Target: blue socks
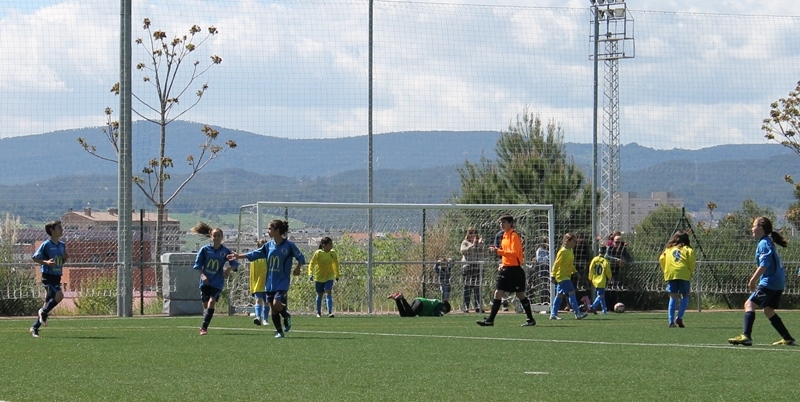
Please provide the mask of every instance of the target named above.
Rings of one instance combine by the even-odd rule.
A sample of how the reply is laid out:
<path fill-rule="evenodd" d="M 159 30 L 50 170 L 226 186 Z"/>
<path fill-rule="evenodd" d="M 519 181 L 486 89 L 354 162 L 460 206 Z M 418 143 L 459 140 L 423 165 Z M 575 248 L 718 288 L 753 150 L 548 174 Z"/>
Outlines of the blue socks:
<path fill-rule="evenodd" d="M 755 311 L 746 311 L 744 315 L 744 321 L 743 334 L 750 338 L 751 338 L 752 331 L 755 319 Z"/>
<path fill-rule="evenodd" d="M 790 334 L 778 314 L 774 314 L 771 318 L 769 318 L 771 324 L 782 337 L 785 340 L 789 340 L 794 339 Z"/>
<path fill-rule="evenodd" d="M 606 303 L 605 302 L 605 298 L 598 295 L 593 303 L 592 302 L 591 308 L 596 311 L 598 306 L 600 306 L 602 310 L 601 310 L 604 315 L 607 311 Z"/>
<path fill-rule="evenodd" d="M 579 306 L 576 295 L 572 292 L 569 296 L 569 303 L 577 317 L 580 313 Z M 553 304 L 551 313 L 551 317 L 557 316 L 560 306 L 561 302 L 561 298 L 557 296 L 553 301 Z"/>
<path fill-rule="evenodd" d="M 672 324 L 671 325 L 675 323 L 676 300 L 671 297 L 670 298 L 668 304 L 668 316 L 669 324 Z"/>
<path fill-rule="evenodd" d="M 688 309 L 689 302 L 689 298 L 688 295 L 684 295 L 681 300 L 677 317 L 682 319 L 686 310 Z"/>
<path fill-rule="evenodd" d="M 553 301 L 551 315 L 551 317 L 554 317 L 558 315 L 558 312 L 560 308 L 561 301 L 561 297 L 557 296 L 556 296 Z"/>
<path fill-rule="evenodd" d="M 326 294 L 326 299 L 325 297 L 327 312 L 328 310 L 328 315 L 332 313 L 333 302 L 332 295 L 330 294 Z M 315 300 L 316 304 L 316 310 L 317 314 L 321 314 L 322 302 L 322 296 L 318 293 Z"/>
<path fill-rule="evenodd" d="M 576 295 L 574 293 L 570 293 L 572 294 L 569 294 L 569 301 L 572 308 L 576 316 L 580 314 L 579 304 L 578 303 Z"/>

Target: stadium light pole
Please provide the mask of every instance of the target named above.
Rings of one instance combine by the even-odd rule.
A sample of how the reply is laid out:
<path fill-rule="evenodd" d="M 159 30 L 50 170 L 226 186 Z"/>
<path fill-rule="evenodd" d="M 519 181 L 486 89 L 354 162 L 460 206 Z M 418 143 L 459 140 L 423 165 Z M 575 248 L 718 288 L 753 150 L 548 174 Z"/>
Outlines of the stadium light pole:
<path fill-rule="evenodd" d="M 592 229 L 597 237 L 619 229 L 621 208 L 619 204 L 620 174 L 619 79 L 618 61 L 622 59 L 633 58 L 635 54 L 633 31 L 633 21 L 627 9 L 627 3 L 623 0 L 590 0 L 591 20 L 593 30 L 590 38 L 593 44 L 593 51 L 590 57 L 594 62 L 594 88 L 593 167 L 593 204 Z M 599 103 L 598 99 L 599 75 L 599 60 L 604 61 L 604 84 L 602 161 L 597 160 L 598 144 Z M 600 207 L 596 207 L 595 197 L 599 188 L 602 196 Z M 605 44 L 601 52 L 599 43 Z M 598 165 L 601 168 L 598 179 Z M 601 34 L 601 26 L 604 30 Z"/>
<path fill-rule="evenodd" d="M 373 203 L 373 183 L 374 179 L 373 174 L 373 76 L 373 20 L 374 0 L 369 0 L 368 46 L 368 203 Z M 373 314 L 373 283 L 372 279 L 373 257 L 373 208 L 368 208 L 368 239 L 366 276 L 367 282 L 367 304 L 368 314 Z"/>
<path fill-rule="evenodd" d="M 593 157 L 591 194 L 592 192 L 592 205 L 591 226 L 593 236 L 599 236 L 598 228 L 597 215 L 598 208 L 597 201 L 598 165 L 598 86 L 598 52 L 599 42 L 598 38 L 599 34 L 599 20 L 596 18 L 597 10 L 596 0 L 590 0 L 591 6 L 590 11 L 592 16 L 593 34 L 592 38 L 593 50 L 592 58 L 593 62 L 593 124 L 592 129 Z"/>
<path fill-rule="evenodd" d="M 117 279 L 117 313 L 119 317 L 132 317 L 133 313 L 132 308 L 133 291 L 132 284 L 132 175 L 132 141 L 131 137 L 132 127 L 131 115 L 132 95 L 132 81 L 131 77 L 132 63 L 132 0 L 121 0 L 120 19 L 120 96 L 119 137 L 120 149 L 118 161 L 118 224 Z"/>

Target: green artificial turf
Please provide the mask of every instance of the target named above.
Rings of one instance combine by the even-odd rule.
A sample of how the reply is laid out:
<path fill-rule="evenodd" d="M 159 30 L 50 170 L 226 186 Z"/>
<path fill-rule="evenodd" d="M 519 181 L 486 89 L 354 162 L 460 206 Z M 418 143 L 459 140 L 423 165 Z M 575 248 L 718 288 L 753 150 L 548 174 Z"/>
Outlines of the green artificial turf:
<path fill-rule="evenodd" d="M 579 322 L 566 313 L 560 321 L 549 320 L 539 314 L 537 327 L 520 327 L 525 315 L 501 313 L 493 327 L 479 327 L 474 322 L 483 316 L 456 313 L 441 318 L 384 316 L 293 317 L 293 328 L 284 339 L 274 339 L 273 327 L 256 327 L 248 317 L 215 316 L 206 336 L 197 335 L 201 317 L 75 318 L 53 317 L 36 340 L 27 331 L 33 319 L 0 319 L 0 357 L 3 373 L 0 383 L 0 401 L 47 400 L 273 400 L 456 401 L 526 400 L 545 401 L 588 400 L 640 401 L 645 400 L 798 400 L 794 377 L 800 347 L 771 347 L 779 337 L 762 313 L 757 316 L 752 347 L 730 347 L 725 340 L 741 332 L 742 312 L 689 313 L 685 317 L 686 328 L 667 328 L 666 313 L 629 313 L 591 316 Z M 779 312 L 790 331 L 800 335 L 800 312 Z"/>

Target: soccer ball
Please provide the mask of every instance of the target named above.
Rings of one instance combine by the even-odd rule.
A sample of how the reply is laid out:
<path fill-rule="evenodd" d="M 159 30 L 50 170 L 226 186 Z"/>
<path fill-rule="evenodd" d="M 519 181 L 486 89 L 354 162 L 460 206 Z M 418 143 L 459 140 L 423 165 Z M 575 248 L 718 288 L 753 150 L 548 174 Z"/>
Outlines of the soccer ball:
<path fill-rule="evenodd" d="M 624 313 L 625 311 L 625 305 L 622 303 L 616 303 L 614 306 L 614 312 L 619 313 Z"/>

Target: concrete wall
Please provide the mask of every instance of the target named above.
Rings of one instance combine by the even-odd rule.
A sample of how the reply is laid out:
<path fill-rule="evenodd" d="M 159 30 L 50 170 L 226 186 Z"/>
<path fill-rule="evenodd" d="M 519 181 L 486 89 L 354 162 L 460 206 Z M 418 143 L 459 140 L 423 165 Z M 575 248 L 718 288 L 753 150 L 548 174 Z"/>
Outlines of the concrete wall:
<path fill-rule="evenodd" d="M 163 271 L 164 314 L 169 316 L 188 315 L 203 315 L 203 308 L 199 287 L 199 271 L 191 269 L 196 257 L 196 253 L 168 253 L 161 256 Z"/>

